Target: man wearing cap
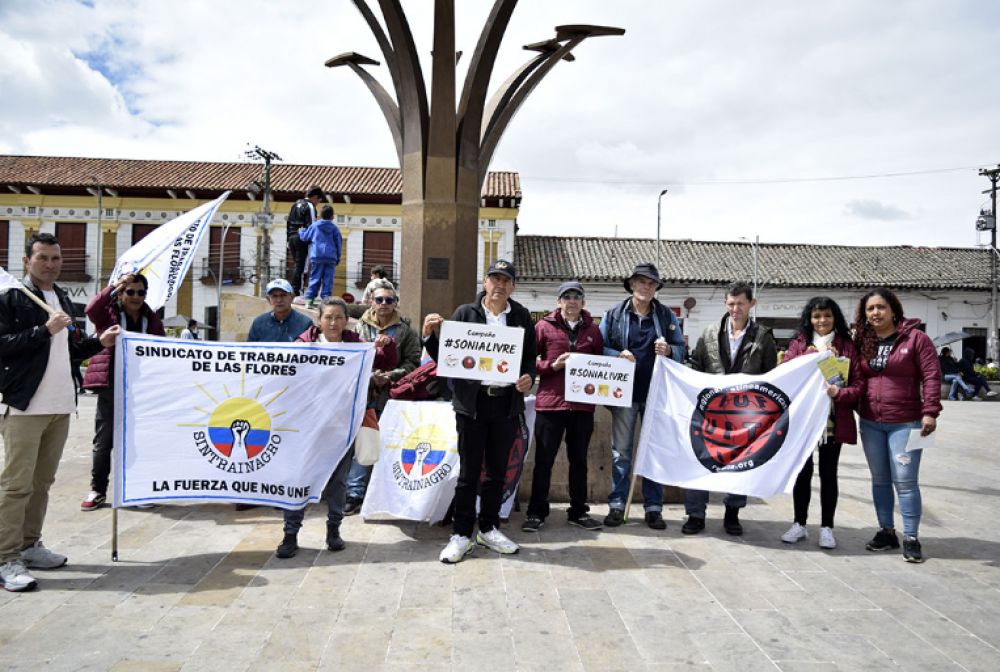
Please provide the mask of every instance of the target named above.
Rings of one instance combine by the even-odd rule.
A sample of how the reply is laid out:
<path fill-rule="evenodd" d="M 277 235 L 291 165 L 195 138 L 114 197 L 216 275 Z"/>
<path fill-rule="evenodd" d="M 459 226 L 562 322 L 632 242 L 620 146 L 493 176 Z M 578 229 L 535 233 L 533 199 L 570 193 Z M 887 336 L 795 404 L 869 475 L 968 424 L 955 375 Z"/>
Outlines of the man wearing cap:
<path fill-rule="evenodd" d="M 741 373 L 755 375 L 766 373 L 777 366 L 776 346 L 771 329 L 750 320 L 750 312 L 756 302 L 752 287 L 744 282 L 734 282 L 727 287 L 725 297 L 726 313 L 721 320 L 709 325 L 702 333 L 690 357 L 693 370 L 720 375 Z M 699 533 L 704 529 L 709 492 L 689 489 L 685 491 L 685 508 L 688 519 L 682 527 L 682 533 L 690 535 Z M 739 512 L 747 503 L 747 495 L 727 494 L 725 501 L 724 529 L 729 535 L 742 536 L 743 529 L 739 519 Z"/>
<path fill-rule="evenodd" d="M 313 325 L 313 321 L 305 315 L 292 310 L 293 287 L 286 279 L 275 279 L 266 286 L 267 299 L 272 310 L 255 318 L 252 324 L 246 342 L 270 342 L 291 343 L 300 335 Z"/>
<path fill-rule="evenodd" d="M 454 313 L 451 321 L 522 328 L 523 344 L 517 384 L 488 381 L 453 379 L 454 389 L 452 402 L 456 415 L 460 469 L 454 500 L 453 535 L 440 556 L 441 562 L 458 563 L 472 550 L 480 476 L 485 462 L 485 477 L 482 483 L 478 520 L 479 528 L 476 542 L 499 553 L 510 554 L 519 552 L 519 547 L 499 530 L 499 515 L 509 454 L 518 430 L 520 416 L 524 411 L 524 395 L 532 386 L 535 374 L 536 340 L 534 324 L 527 309 L 508 298 L 515 288 L 516 274 L 514 264 L 498 259 L 488 269 L 483 281 L 483 289 L 472 303 L 462 305 Z M 438 359 L 439 343 L 435 328 L 445 320 L 441 315 L 432 313 L 425 317 L 422 333 L 426 349 L 432 358 Z"/>
<path fill-rule="evenodd" d="M 629 279 L 624 280 L 624 287 L 633 296 L 605 312 L 600 327 L 604 340 L 604 355 L 624 358 L 636 363 L 632 403 L 631 407 L 609 407 L 612 417 L 612 491 L 608 498 L 609 512 L 604 521 L 604 525 L 614 527 L 622 524 L 629 490 L 635 427 L 639 416 L 644 410 L 656 356 L 667 356 L 681 363 L 685 354 L 685 343 L 674 312 L 654 298 L 655 292 L 663 286 L 656 267 L 650 263 L 636 265 Z M 662 516 L 663 486 L 643 477 L 642 488 L 646 523 L 653 529 L 665 530 L 666 524 Z"/>
<path fill-rule="evenodd" d="M 571 281 L 560 285 L 557 297 L 557 309 L 535 324 L 538 358 L 537 369 L 540 378 L 536 399 L 535 439 L 536 449 L 530 501 L 522 530 L 526 532 L 539 531 L 549 513 L 548 498 L 552 467 L 565 433 L 569 468 L 570 507 L 567 512 L 568 522 L 588 530 L 598 530 L 602 524 L 587 514 L 587 453 L 594 426 L 594 406 L 565 400 L 565 366 L 570 353 L 603 355 L 603 338 L 590 313 L 584 309 L 584 288 L 579 282 Z"/>

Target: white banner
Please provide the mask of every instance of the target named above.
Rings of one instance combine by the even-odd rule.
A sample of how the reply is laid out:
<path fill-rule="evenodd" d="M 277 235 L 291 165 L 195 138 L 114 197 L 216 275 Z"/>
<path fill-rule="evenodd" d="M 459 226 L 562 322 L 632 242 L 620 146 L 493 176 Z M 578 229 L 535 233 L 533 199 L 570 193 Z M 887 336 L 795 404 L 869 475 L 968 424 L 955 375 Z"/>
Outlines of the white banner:
<path fill-rule="evenodd" d="M 364 416 L 375 347 L 368 343 L 218 343 L 172 339 L 126 332 L 117 339 L 115 364 L 114 507 L 156 502 L 242 502 L 296 509 L 319 499 L 330 476 L 351 445 Z"/>
<path fill-rule="evenodd" d="M 202 205 L 158 227 L 128 250 L 120 257 L 109 279 L 109 285 L 113 285 L 125 274 L 141 272 L 149 283 L 145 302 L 154 310 L 161 308 L 177 291 L 194 258 L 194 254 L 215 213 L 231 192 L 227 191 L 217 199 Z"/>
<path fill-rule="evenodd" d="M 451 402 L 411 401 L 389 400 L 379 421 L 383 447 L 379 461 L 374 465 L 361 513 L 364 518 L 383 513 L 399 518 L 434 523 L 443 520 L 453 498 L 460 468 L 455 415 Z M 532 396 L 525 399 L 526 410 L 510 453 L 500 514 L 502 518 L 509 518 L 515 499 L 525 457 L 531 442 L 535 416 L 534 403 L 536 399 Z"/>
<path fill-rule="evenodd" d="M 437 375 L 444 377 L 515 383 L 519 377 L 519 373 L 524 334 L 522 328 L 516 327 L 492 326 L 462 322 L 446 321 L 442 322 Z"/>
<path fill-rule="evenodd" d="M 631 406 L 632 399 L 635 363 L 623 358 L 575 353 L 568 358 L 565 368 L 565 397 L 567 401 L 582 403 L 626 407 Z"/>
<path fill-rule="evenodd" d="M 739 374 L 720 376 L 697 372 L 664 357 L 657 357 L 643 421 L 634 472 L 657 482 L 686 488 L 748 495 L 764 498 L 791 491 L 800 470 L 825 434 L 831 401 L 825 390 L 825 381 L 817 362 L 831 353 L 804 356 L 760 376 Z"/>

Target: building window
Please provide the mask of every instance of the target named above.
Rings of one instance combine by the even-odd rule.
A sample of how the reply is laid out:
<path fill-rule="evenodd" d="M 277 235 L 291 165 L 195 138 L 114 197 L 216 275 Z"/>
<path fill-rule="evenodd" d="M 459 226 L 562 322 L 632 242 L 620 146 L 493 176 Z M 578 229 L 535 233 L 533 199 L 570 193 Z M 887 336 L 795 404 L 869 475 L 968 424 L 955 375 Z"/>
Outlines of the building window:
<path fill-rule="evenodd" d="M 55 226 L 55 235 L 59 239 L 63 262 L 60 278 L 65 281 L 84 281 L 92 279 L 87 273 L 87 250 L 86 246 L 87 224 L 80 222 L 57 222 Z"/>
<path fill-rule="evenodd" d="M 134 224 L 132 227 L 132 245 L 134 246 L 148 235 L 158 228 L 158 225 L 142 224 Z"/>
<path fill-rule="evenodd" d="M 208 266 L 203 274 L 203 279 L 214 283 L 215 279 L 219 272 L 220 264 L 220 252 L 222 264 L 222 281 L 239 283 L 243 282 L 240 265 L 240 229 L 235 227 L 227 229 L 224 246 L 220 246 L 222 227 L 210 227 L 210 244 L 209 257 L 207 262 Z"/>
<path fill-rule="evenodd" d="M 381 266 L 385 269 L 387 278 L 396 283 L 397 276 L 393 263 L 393 250 L 394 234 L 390 231 L 365 231 L 363 239 L 363 257 L 356 284 L 360 288 L 366 286 L 369 281 L 372 267 Z"/>

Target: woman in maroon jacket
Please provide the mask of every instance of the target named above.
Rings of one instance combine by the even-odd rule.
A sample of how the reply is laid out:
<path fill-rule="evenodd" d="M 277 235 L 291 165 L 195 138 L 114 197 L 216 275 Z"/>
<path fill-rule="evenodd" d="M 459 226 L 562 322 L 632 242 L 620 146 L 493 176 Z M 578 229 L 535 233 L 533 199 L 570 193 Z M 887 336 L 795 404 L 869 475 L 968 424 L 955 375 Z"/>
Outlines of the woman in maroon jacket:
<path fill-rule="evenodd" d="M 81 505 L 81 511 L 93 511 L 105 504 L 111 466 L 114 424 L 114 390 L 113 375 L 115 363 L 115 346 L 105 349 L 91 358 L 84 379 L 83 388 L 96 390 L 98 396 L 95 419 L 95 436 L 93 442 L 91 491 Z M 105 287 L 85 308 L 86 315 L 95 326 L 98 336 L 116 324 L 126 331 L 164 336 L 165 332 L 161 319 L 152 308 L 144 302 L 149 283 L 142 274 L 130 274 L 122 277 L 114 286 Z"/>
<path fill-rule="evenodd" d="M 893 517 L 895 487 L 903 520 L 903 556 L 908 562 L 922 562 L 922 548 L 917 538 L 921 512 L 921 498 L 918 481 L 921 450 L 906 451 L 913 430 L 926 437 L 936 430 L 936 419 L 942 408 L 940 400 L 941 376 L 936 350 L 930 338 L 918 329 L 919 320 L 904 318 L 902 306 L 893 292 L 881 287 L 868 292 L 860 301 L 855 320 L 855 344 L 860 354 L 862 373 L 866 380 L 866 390 L 861 399 L 859 412 L 862 443 L 871 472 L 873 497 L 880 530 L 866 546 L 867 550 L 876 551 L 899 548 Z"/>
<path fill-rule="evenodd" d="M 320 306 L 319 326 L 311 326 L 295 340 L 300 343 L 361 343 L 360 335 L 347 328 L 349 317 L 347 304 L 341 298 L 329 297 Z M 324 495 L 328 509 L 326 542 L 328 550 L 336 552 L 347 547 L 340 534 L 347 494 L 347 481 L 353 457 L 353 446 L 342 459 L 331 476 L 324 490 Z M 305 508 L 297 510 L 284 510 L 284 537 L 276 552 L 278 558 L 285 559 L 293 557 L 298 550 L 297 535 L 304 521 Z M 376 353 L 372 369 L 391 370 L 397 366 L 398 354 L 394 339 L 385 335 L 381 335 L 375 338 Z"/>
<path fill-rule="evenodd" d="M 833 531 L 835 511 L 839 494 L 837 471 L 842 444 L 857 444 L 857 431 L 852 409 L 863 393 L 864 385 L 858 354 L 851 340 L 848 325 L 837 303 L 827 297 L 820 296 L 809 300 L 801 315 L 798 330 L 790 343 L 782 363 L 788 362 L 801 355 L 827 351 L 850 360 L 849 374 L 846 383 L 839 385 L 826 384 L 826 389 L 833 402 L 825 436 L 818 449 L 820 482 L 821 520 L 819 544 L 821 548 L 832 549 L 836 547 Z M 794 543 L 802 539 L 809 539 L 806 525 L 811 494 L 811 481 L 814 469 L 811 455 L 799 475 L 793 490 L 794 512 L 794 525 L 780 538 L 787 543 Z"/>
<path fill-rule="evenodd" d="M 559 287 L 557 302 L 558 308 L 535 324 L 537 350 L 539 358 L 536 368 L 540 378 L 536 399 L 535 439 L 536 449 L 530 501 L 522 530 L 533 533 L 541 527 L 549 513 L 548 499 L 552 468 L 565 432 L 569 467 L 570 506 L 567 512 L 569 522 L 588 530 L 598 530 L 602 524 L 588 515 L 587 496 L 587 453 L 594 426 L 594 405 L 567 402 L 565 398 L 565 365 L 570 353 L 603 355 L 603 336 L 588 311 L 582 309 L 585 305 L 583 286 L 577 282 L 567 282 Z"/>

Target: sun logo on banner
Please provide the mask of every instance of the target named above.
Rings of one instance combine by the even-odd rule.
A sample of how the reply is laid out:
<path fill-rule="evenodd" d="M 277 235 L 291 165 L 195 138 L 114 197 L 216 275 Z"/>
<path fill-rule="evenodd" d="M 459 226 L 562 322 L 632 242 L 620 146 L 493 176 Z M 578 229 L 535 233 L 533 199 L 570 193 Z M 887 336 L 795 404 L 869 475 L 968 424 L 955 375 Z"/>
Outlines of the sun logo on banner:
<path fill-rule="evenodd" d="M 221 387 L 225 397 L 220 401 L 216 396 L 221 396 L 217 390 L 215 395 L 199 383 L 195 382 L 196 386 L 215 406 L 207 408 L 196 405 L 193 410 L 205 415 L 206 419 L 200 422 L 178 423 L 178 426 L 200 428 L 192 434 L 195 447 L 213 466 L 225 472 L 238 474 L 249 473 L 265 467 L 278 451 L 282 441 L 281 432 L 298 432 L 295 428 L 274 426 L 274 419 L 286 413 L 283 409 L 274 412 L 267 410 L 288 388 L 283 388 L 266 399 L 259 399 L 264 387 L 259 386 L 252 396 L 245 393 L 244 379 L 241 375 L 239 394 L 232 394 L 224 382 Z"/>
<path fill-rule="evenodd" d="M 437 409 L 421 410 L 415 418 L 412 413 L 401 413 L 406 427 L 398 428 L 386 448 L 399 450 L 398 458 L 394 459 L 391 470 L 395 481 L 400 488 L 408 491 L 421 490 L 441 482 L 451 473 L 453 466 L 447 459 L 448 452 L 458 452 L 453 446 L 457 438 L 451 409 L 445 406 L 442 413 Z"/>

